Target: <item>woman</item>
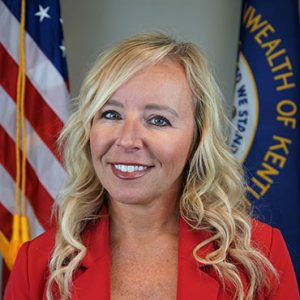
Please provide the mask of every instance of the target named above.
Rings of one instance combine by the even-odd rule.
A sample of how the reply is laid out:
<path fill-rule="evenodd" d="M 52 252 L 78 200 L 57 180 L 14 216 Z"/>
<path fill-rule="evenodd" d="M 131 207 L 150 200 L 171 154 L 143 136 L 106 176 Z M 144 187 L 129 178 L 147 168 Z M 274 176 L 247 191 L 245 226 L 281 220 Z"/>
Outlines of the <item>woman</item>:
<path fill-rule="evenodd" d="M 225 142 L 224 133 L 225 121 L 217 88 L 203 57 L 195 45 L 188 43 L 179 43 L 162 34 L 137 35 L 122 42 L 101 56 L 87 76 L 73 114 L 62 133 L 60 141 L 64 146 L 65 166 L 69 176 L 69 180 L 61 195 L 63 202 L 59 210 L 58 230 L 48 232 L 22 247 L 18 256 L 7 290 L 6 299 L 202 299 L 295 299 L 299 297 L 295 276 L 285 244 L 278 230 L 253 220 L 248 216 L 240 167 L 232 157 Z"/>

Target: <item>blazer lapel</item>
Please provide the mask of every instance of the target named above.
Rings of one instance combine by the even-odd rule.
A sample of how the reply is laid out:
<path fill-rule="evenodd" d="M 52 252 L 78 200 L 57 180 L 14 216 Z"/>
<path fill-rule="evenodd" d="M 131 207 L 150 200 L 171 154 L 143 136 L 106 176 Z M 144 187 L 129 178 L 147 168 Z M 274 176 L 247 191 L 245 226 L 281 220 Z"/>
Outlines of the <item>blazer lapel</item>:
<path fill-rule="evenodd" d="M 178 277 L 177 296 L 177 300 L 201 299 L 212 300 L 218 299 L 219 289 L 219 282 L 203 270 L 205 267 L 202 263 L 197 263 L 193 256 L 193 249 L 200 243 L 209 237 L 209 233 L 202 231 L 194 231 L 181 217 L 179 227 L 179 235 L 178 258 Z M 210 243 L 199 250 L 197 254 L 201 257 L 205 257 L 210 252 L 214 250 L 214 244 Z"/>
<path fill-rule="evenodd" d="M 82 262 L 77 274 L 74 275 L 75 278 L 72 287 L 72 299 L 91 299 L 89 300 L 98 299 L 105 300 L 110 299 L 110 263 L 109 240 L 109 217 L 105 210 L 105 214 L 100 219 L 96 225 L 90 227 L 84 235 L 83 239 L 87 249 L 87 253 Z"/>

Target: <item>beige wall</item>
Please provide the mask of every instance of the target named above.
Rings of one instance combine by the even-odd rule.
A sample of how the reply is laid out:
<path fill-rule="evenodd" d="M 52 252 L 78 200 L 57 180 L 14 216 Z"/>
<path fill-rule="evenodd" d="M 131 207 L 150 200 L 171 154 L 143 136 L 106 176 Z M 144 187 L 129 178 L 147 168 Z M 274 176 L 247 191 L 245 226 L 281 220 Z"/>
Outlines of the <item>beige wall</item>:
<path fill-rule="evenodd" d="M 72 96 L 77 95 L 83 78 L 89 67 L 100 51 L 109 47 L 112 43 L 130 35 L 140 32 L 162 30 L 181 38 L 195 42 L 204 50 L 212 64 L 217 79 L 229 104 L 232 100 L 238 38 L 241 4 L 241 0 L 85 0 L 61 0 L 62 14 L 64 21 L 65 45 L 66 45 Z"/>

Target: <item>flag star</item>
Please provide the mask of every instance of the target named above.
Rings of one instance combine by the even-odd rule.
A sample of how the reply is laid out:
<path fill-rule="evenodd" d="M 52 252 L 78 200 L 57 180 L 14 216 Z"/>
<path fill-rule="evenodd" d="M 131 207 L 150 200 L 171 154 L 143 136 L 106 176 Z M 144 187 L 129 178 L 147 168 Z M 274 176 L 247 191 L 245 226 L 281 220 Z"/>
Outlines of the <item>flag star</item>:
<path fill-rule="evenodd" d="M 62 56 L 65 57 L 66 55 L 66 49 L 64 45 L 63 40 L 62 43 L 59 47 L 62 52 Z"/>
<path fill-rule="evenodd" d="M 44 19 L 45 18 L 49 18 L 50 20 L 50 14 L 49 16 L 48 12 L 50 8 L 50 6 L 48 6 L 45 8 L 42 7 L 42 5 L 39 5 L 39 11 L 35 13 L 35 17 L 36 16 L 40 17 L 40 24 Z"/>

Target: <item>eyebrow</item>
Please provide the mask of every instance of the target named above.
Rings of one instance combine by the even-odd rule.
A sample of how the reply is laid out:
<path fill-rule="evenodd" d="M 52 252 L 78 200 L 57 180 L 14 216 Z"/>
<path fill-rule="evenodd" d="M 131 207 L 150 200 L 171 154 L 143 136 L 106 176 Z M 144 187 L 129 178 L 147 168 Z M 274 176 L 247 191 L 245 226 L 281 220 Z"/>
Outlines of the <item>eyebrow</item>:
<path fill-rule="evenodd" d="M 179 117 L 177 112 L 173 109 L 170 107 L 166 105 L 161 105 L 153 103 L 149 104 L 148 103 L 145 107 L 146 110 L 154 110 L 163 111 L 167 111 L 176 117 Z M 124 105 L 118 101 L 113 99 L 109 99 L 105 104 L 106 105 L 111 105 L 116 106 L 122 108 L 124 107 Z"/>
<path fill-rule="evenodd" d="M 123 108 L 124 106 L 123 104 L 116 100 L 110 99 L 103 105 L 111 105 Z"/>
<path fill-rule="evenodd" d="M 153 104 L 149 104 L 145 106 L 145 109 L 150 110 L 169 111 L 167 112 L 169 112 L 176 117 L 179 117 L 176 111 L 170 107 L 166 105 Z"/>

